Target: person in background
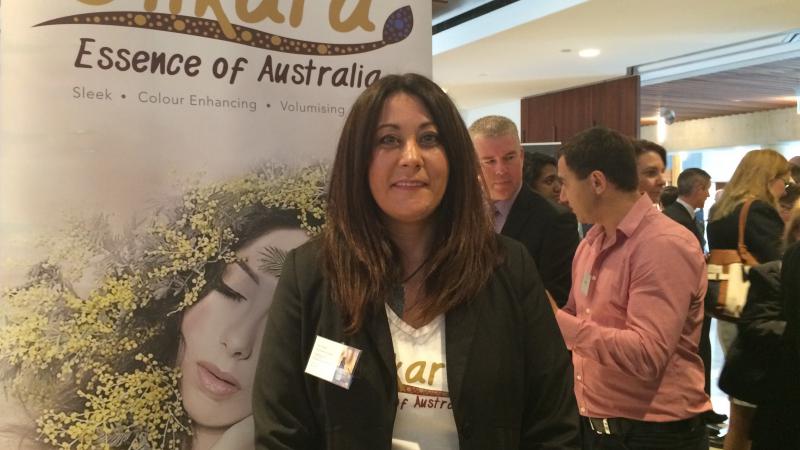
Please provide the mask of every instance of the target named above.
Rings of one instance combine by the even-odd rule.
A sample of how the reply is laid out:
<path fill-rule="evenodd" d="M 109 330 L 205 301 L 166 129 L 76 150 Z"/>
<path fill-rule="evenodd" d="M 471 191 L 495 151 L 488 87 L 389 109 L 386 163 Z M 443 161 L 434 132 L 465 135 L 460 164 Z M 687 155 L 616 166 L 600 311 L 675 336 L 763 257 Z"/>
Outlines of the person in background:
<path fill-rule="evenodd" d="M 563 180 L 562 199 L 567 199 L 581 222 L 595 223 L 577 250 L 573 267 L 573 288 L 566 306 L 560 310 L 551 302 L 567 346 L 572 352 L 575 371 L 575 391 L 584 428 L 584 448 L 641 450 L 658 448 L 708 450 L 706 426 L 701 414 L 712 407 L 704 388 L 703 364 L 698 354 L 706 281 L 705 260 L 693 234 L 652 207 L 652 198 L 639 192 L 636 158 L 630 138 L 600 126 L 580 133 L 563 145 L 559 152 L 559 173 Z"/>
<path fill-rule="evenodd" d="M 671 205 L 677 200 L 678 196 L 678 188 L 675 186 L 665 186 L 660 196 L 659 201 L 662 210 Z"/>
<path fill-rule="evenodd" d="M 485 202 L 475 153 L 467 130 L 454 104 L 436 84 L 420 75 L 387 75 L 362 92 L 352 107 L 342 130 L 330 179 L 326 224 L 322 237 L 289 253 L 284 263 L 265 330 L 253 398 L 257 449 L 444 449 L 479 450 L 505 448 L 578 449 L 578 421 L 570 361 L 532 258 L 520 243 L 494 233 Z M 352 347 L 360 352 L 349 388 L 309 374 L 318 366 L 333 376 L 339 353 L 323 351 L 332 345 Z"/>
<path fill-rule="evenodd" d="M 657 206 L 659 205 L 661 194 L 666 184 L 665 178 L 666 160 L 666 150 L 661 146 L 653 142 L 646 140 L 640 139 L 633 142 L 636 154 L 639 192 L 647 194 L 653 204 Z"/>
<path fill-rule="evenodd" d="M 795 156 L 789 159 L 790 169 L 790 173 L 794 183 L 796 184 L 800 184 L 800 156 Z"/>
<path fill-rule="evenodd" d="M 695 219 L 695 211 L 702 208 L 710 195 L 711 178 L 709 174 L 700 168 L 689 168 L 680 173 L 677 182 L 677 191 L 678 197 L 675 203 L 664 207 L 663 213 L 693 233 L 697 239 L 701 252 L 703 251 L 703 233 Z M 699 353 L 703 361 L 705 372 L 705 392 L 710 396 L 711 378 L 711 350 L 710 333 L 711 317 L 705 315 L 700 337 Z M 707 424 L 720 424 L 726 420 L 727 416 L 709 410 L 702 415 Z"/>
<path fill-rule="evenodd" d="M 519 241 L 526 247 L 534 260 L 547 290 L 559 304 L 565 304 L 570 288 L 572 259 L 579 240 L 577 222 L 574 214 L 564 207 L 548 201 L 523 183 L 523 153 L 516 125 L 510 119 L 500 116 L 486 116 L 475 121 L 469 129 L 494 212 L 494 231 Z"/>
<path fill-rule="evenodd" d="M 785 192 L 778 200 L 779 206 L 779 212 L 781 217 L 785 223 L 789 222 L 795 204 L 800 197 L 800 185 L 794 183 L 787 186 Z"/>
<path fill-rule="evenodd" d="M 748 293 L 748 299 L 740 320 L 737 324 L 738 333 L 736 345 L 740 353 L 740 368 L 753 374 L 762 372 L 763 378 L 747 378 L 761 398 L 754 414 L 751 433 L 753 450 L 791 449 L 800 448 L 800 423 L 796 418 L 795 410 L 800 398 L 800 386 L 797 382 L 800 377 L 800 358 L 793 341 L 796 337 L 798 323 L 796 314 L 800 300 L 796 293 L 796 281 L 800 275 L 797 264 L 800 253 L 793 245 L 800 240 L 800 202 L 796 202 L 791 212 L 784 235 L 784 244 L 788 249 L 784 257 L 787 269 L 784 274 L 784 283 L 780 282 L 782 265 L 780 259 L 752 267 L 748 274 L 751 283 Z"/>
<path fill-rule="evenodd" d="M 541 153 L 524 151 L 523 173 L 523 180 L 526 185 L 544 197 L 558 204 L 561 190 L 561 182 L 557 172 L 557 163 L 554 157 Z"/>
<path fill-rule="evenodd" d="M 748 152 L 739 163 L 720 198 L 713 208 L 707 228 L 709 249 L 736 249 L 738 245 L 739 215 L 746 200 L 752 200 L 745 224 L 744 243 L 748 250 L 760 264 L 780 259 L 782 254 L 781 236 L 785 225 L 778 212 L 778 201 L 789 183 L 789 166 L 786 160 L 780 153 L 770 149 L 761 149 Z M 745 450 L 750 448 L 750 428 L 755 405 L 732 398 L 731 403 L 729 428 L 724 443 L 725 450 Z M 718 334 L 724 353 L 728 350 L 736 335 L 736 324 L 718 321 Z"/>

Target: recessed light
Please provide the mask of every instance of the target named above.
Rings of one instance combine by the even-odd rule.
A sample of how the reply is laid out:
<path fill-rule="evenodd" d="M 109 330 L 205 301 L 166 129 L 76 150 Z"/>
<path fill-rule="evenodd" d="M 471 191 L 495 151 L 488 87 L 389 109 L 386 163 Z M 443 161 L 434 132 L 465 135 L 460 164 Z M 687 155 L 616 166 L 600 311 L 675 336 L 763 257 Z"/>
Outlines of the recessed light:
<path fill-rule="evenodd" d="M 585 48 L 587 49 L 583 49 L 578 52 L 579 56 L 585 58 L 592 58 L 597 56 L 601 53 L 599 49 L 591 48 Z"/>

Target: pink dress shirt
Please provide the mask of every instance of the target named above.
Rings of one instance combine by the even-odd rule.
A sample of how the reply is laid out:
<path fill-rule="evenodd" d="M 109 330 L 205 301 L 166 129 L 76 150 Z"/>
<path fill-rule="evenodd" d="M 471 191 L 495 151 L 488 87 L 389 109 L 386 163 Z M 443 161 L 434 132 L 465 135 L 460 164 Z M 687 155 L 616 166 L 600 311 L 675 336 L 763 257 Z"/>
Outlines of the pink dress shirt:
<path fill-rule="evenodd" d="M 655 209 L 647 196 L 643 194 L 619 224 L 613 237 L 607 238 L 601 225 L 593 227 L 579 245 L 573 261 L 573 283 L 567 304 L 555 315 L 568 348 L 573 352 L 575 392 L 581 416 L 603 418 L 619 417 L 658 422 L 685 419 L 712 408 L 705 392 L 703 363 L 697 352 L 703 316 L 703 299 L 707 284 L 704 258 L 697 245 L 696 237 L 683 227 Z"/>

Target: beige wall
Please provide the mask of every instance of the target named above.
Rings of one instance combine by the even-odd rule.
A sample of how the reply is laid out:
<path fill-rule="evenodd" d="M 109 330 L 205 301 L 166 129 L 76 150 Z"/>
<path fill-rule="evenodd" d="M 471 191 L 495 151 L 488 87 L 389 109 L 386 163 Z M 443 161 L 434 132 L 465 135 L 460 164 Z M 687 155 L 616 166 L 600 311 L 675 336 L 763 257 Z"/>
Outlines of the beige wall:
<path fill-rule="evenodd" d="M 782 142 L 800 140 L 800 116 L 796 112 L 795 108 L 782 109 L 704 119 L 677 122 L 667 127 L 667 139 L 662 145 L 670 151 L 682 151 L 748 145 L 763 145 L 767 146 Z M 656 141 L 656 126 L 641 127 L 641 138 Z"/>

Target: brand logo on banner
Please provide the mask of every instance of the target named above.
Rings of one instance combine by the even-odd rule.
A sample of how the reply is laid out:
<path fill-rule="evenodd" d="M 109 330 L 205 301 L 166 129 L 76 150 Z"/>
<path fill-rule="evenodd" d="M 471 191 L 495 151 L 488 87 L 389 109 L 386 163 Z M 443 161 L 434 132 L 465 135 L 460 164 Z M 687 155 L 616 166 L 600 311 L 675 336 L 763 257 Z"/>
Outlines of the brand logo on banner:
<path fill-rule="evenodd" d="M 0 242 L 0 382 L 6 394 L 0 398 L 0 448 L 104 448 L 121 449 L 254 448 L 252 397 L 258 355 L 272 297 L 288 252 L 322 230 L 327 172 L 348 110 L 357 96 L 385 73 L 431 73 L 430 0 L 383 2 L 361 0 L 1 0 L 0 13 Z"/>
<path fill-rule="evenodd" d="M 291 38 L 232 23 L 219 2 L 196 1 L 196 16 L 181 15 L 182 1 L 170 2 L 170 13 L 153 12 L 157 5 L 156 1 L 145 1 L 145 11 L 109 11 L 69 15 L 42 22 L 36 26 L 63 25 L 90 25 L 128 27 L 188 35 L 200 38 L 215 39 L 256 48 L 278 52 L 317 56 L 336 55 L 340 56 L 374 51 L 403 40 L 409 36 L 413 28 L 413 14 L 410 6 L 401 7 L 390 13 L 384 22 L 381 40 L 357 43 L 343 43 L 312 41 Z M 145 72 L 175 75 L 182 72 L 188 76 L 196 76 L 205 66 L 201 57 L 194 55 L 170 54 L 96 45 L 96 40 L 82 37 L 74 67 L 108 70 Z M 380 70 L 371 70 L 364 74 L 364 66 L 336 68 L 316 63 L 311 58 L 304 64 L 289 64 L 274 63 L 271 55 L 267 55 L 261 66 L 258 81 L 268 80 L 274 83 L 285 83 L 361 87 L 367 86 L 380 77 Z M 347 18 L 342 18 L 343 0 L 334 0 L 330 2 L 329 23 L 332 30 L 344 33 L 360 28 L 366 31 L 373 31 L 375 26 L 369 19 L 371 0 L 361 0 Z M 249 23 L 272 22 L 280 24 L 287 20 L 277 6 L 277 0 L 262 2 L 250 12 L 246 2 L 236 1 L 236 17 Z M 227 79 L 231 85 L 236 81 L 239 72 L 245 71 L 250 61 L 240 56 L 234 62 L 223 57 L 213 60 L 211 71 L 216 78 Z M 292 2 L 288 20 L 292 27 L 299 27 L 303 21 L 304 0 Z M 83 0 L 87 4 L 100 5 L 112 2 Z M 215 19 L 201 18 L 210 9 Z"/>

